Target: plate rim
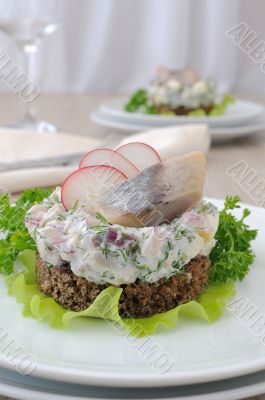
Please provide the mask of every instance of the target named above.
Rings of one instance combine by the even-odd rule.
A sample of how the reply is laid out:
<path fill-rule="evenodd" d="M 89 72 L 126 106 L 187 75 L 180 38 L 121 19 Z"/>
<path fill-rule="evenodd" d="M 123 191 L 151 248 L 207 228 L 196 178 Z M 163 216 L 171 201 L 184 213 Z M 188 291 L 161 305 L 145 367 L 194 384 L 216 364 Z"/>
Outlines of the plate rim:
<path fill-rule="evenodd" d="M 98 109 L 98 110 L 93 111 L 90 115 L 91 120 L 99 125 L 113 129 L 117 129 L 122 131 L 126 131 L 131 133 L 135 133 L 146 132 L 150 130 L 167 128 L 176 126 L 176 127 L 188 125 L 188 124 L 165 125 L 157 127 L 155 126 L 147 126 L 135 124 L 108 119 L 108 116 Z M 265 130 L 265 121 L 255 125 L 254 124 L 251 130 L 251 125 L 245 126 L 234 126 L 230 127 L 226 126 L 220 127 L 209 127 L 209 128 L 213 141 L 231 140 L 252 135 L 258 134 Z M 238 130 L 240 129 L 244 130 L 240 132 L 225 132 L 225 130 L 232 130 L 234 129 Z"/>
<path fill-rule="evenodd" d="M 66 398 L 70 400 L 80 399 L 95 400 L 94 396 L 87 397 L 79 396 L 79 393 L 70 394 L 70 396 L 65 397 L 65 393 L 61 392 L 61 386 L 58 388 L 56 394 L 53 387 L 49 385 L 50 380 L 46 382 L 40 387 L 38 386 L 38 382 L 35 384 L 31 382 L 22 384 L 13 377 L 7 381 L 7 379 L 2 377 L 0 372 L 0 394 L 7 396 L 16 396 L 16 398 L 26 400 L 35 400 L 37 394 L 40 399 L 42 400 L 51 399 L 47 396 L 53 395 L 53 398 L 60 400 Z M 213 391 L 208 391 L 207 393 L 203 393 L 183 395 L 176 397 L 174 396 L 174 399 L 185 400 L 203 400 L 201 399 L 211 400 L 214 394 L 216 399 L 225 400 L 237 399 L 245 397 L 247 391 L 247 396 L 255 396 L 263 394 L 265 390 L 265 383 L 262 378 L 241 386 L 239 381 L 233 383 L 233 379 L 229 380 L 229 387 L 225 387 L 222 389 L 218 388 Z M 173 400 L 173 397 L 166 394 L 164 397 L 156 397 L 157 400 Z M 106 395 L 95 397 L 99 400 L 107 400 Z M 257 377 L 254 375 L 247 376 L 248 380 Z M 155 398 L 147 397 L 143 396 L 143 399 L 155 400 Z M 82 389 L 87 387 L 88 390 L 90 388 L 84 385 Z M 243 378 L 235 378 L 237 381 Z M 137 394 L 133 399 L 138 398 Z M 34 380 L 36 378 L 32 377 L 30 378 Z M 61 382 L 55 382 L 61 385 Z M 225 385 L 227 381 L 223 381 Z M 41 391 L 37 390 L 40 388 Z"/>

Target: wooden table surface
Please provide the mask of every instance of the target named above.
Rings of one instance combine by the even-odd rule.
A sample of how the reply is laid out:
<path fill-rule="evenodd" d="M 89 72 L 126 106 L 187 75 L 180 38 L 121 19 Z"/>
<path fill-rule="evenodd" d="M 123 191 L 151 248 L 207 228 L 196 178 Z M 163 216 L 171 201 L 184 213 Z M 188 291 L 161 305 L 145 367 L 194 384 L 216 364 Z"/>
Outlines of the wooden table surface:
<path fill-rule="evenodd" d="M 265 131 L 264 134 L 256 135 L 250 138 L 240 139 L 227 143 L 215 145 L 211 148 L 208 159 L 208 174 L 205 191 L 206 195 L 212 197 L 223 198 L 228 194 L 239 194 L 244 202 L 255 205 L 259 205 L 259 201 L 257 197 L 250 193 L 250 187 L 243 186 L 234 181 L 227 171 L 230 168 L 241 161 L 255 172 L 255 179 L 260 180 L 265 179 Z M 82 135 L 89 135 L 103 138 L 107 144 L 111 143 L 116 144 L 124 135 L 108 129 L 99 127 L 91 121 L 89 116 L 91 111 L 95 109 L 100 102 L 114 96 L 109 94 L 108 95 L 62 94 L 42 94 L 35 103 L 36 109 L 39 115 L 44 119 L 48 120 L 58 126 L 60 131 L 69 132 Z M 0 94 L 0 126 L 12 123 L 17 117 L 23 113 L 24 104 L 17 94 Z M 265 400 L 265 395 L 250 399 Z M 0 400 L 7 400 L 7 398 L 0 396 Z"/>

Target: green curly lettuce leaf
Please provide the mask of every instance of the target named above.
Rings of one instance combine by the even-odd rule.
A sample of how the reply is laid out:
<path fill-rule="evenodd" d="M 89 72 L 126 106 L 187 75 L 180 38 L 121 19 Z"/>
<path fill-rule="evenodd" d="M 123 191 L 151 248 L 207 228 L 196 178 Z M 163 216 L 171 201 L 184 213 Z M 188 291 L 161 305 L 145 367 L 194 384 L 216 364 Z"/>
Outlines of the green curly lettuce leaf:
<path fill-rule="evenodd" d="M 228 93 L 224 95 L 221 101 L 215 104 L 211 110 L 208 115 L 211 116 L 216 116 L 223 115 L 230 104 L 234 103 L 234 98 L 230 93 L 229 95 Z"/>
<path fill-rule="evenodd" d="M 32 317 L 39 321 L 48 323 L 50 326 L 59 329 L 66 329 L 74 318 L 81 317 L 90 317 L 99 318 L 115 322 L 122 329 L 134 336 L 139 337 L 149 336 L 161 328 L 166 329 L 171 329 L 177 324 L 180 317 L 184 317 L 196 320 L 197 319 L 210 323 L 214 322 L 220 318 L 226 305 L 231 297 L 235 294 L 235 289 L 233 284 L 219 285 L 210 287 L 196 300 L 177 307 L 169 311 L 146 318 L 132 319 L 120 317 L 118 310 L 119 299 L 122 292 L 122 288 L 109 287 L 102 291 L 91 306 L 83 311 L 77 312 L 69 311 L 63 308 L 51 298 L 44 295 L 38 288 L 36 283 L 35 262 L 35 252 L 31 250 L 25 250 L 19 255 L 18 259 L 24 267 L 24 272 L 6 277 L 6 282 L 8 289 L 8 294 L 14 297 L 18 303 L 23 304 L 23 315 L 26 317 Z"/>
<path fill-rule="evenodd" d="M 214 104 L 210 112 L 208 114 L 204 109 L 200 108 L 199 108 L 188 113 L 188 116 L 198 117 L 211 116 L 219 116 L 224 114 L 228 106 L 234 102 L 234 98 L 232 95 L 227 93 L 223 97 L 220 102 Z"/>
<path fill-rule="evenodd" d="M 207 116 L 207 114 L 205 110 L 201 108 L 197 108 L 199 109 L 196 109 L 192 111 L 191 110 L 188 114 L 188 116 L 195 117 L 202 117 Z"/>
<path fill-rule="evenodd" d="M 257 230 L 250 229 L 250 227 L 245 223 L 245 219 L 250 215 L 250 211 L 247 209 L 242 209 L 242 215 L 240 219 L 237 218 L 230 212 L 240 208 L 240 200 L 239 196 L 231 197 L 227 196 L 225 203 L 224 208 L 220 213 L 219 226 L 215 238 L 217 242 L 210 255 L 212 266 L 210 270 L 210 283 L 221 284 L 237 281 L 237 280 L 242 281 L 248 273 L 250 265 L 253 263 L 255 256 L 250 243 L 257 237 Z"/>
<path fill-rule="evenodd" d="M 36 247 L 34 241 L 30 236 L 24 222 L 26 212 L 35 204 L 40 203 L 45 198 L 49 196 L 52 190 L 50 189 L 27 189 L 18 197 L 16 201 L 12 201 L 10 194 L 5 192 L 0 194 L 0 273 L 9 274 L 13 272 L 14 268 L 14 263 L 19 253 L 26 249 L 30 249 L 34 250 Z"/>

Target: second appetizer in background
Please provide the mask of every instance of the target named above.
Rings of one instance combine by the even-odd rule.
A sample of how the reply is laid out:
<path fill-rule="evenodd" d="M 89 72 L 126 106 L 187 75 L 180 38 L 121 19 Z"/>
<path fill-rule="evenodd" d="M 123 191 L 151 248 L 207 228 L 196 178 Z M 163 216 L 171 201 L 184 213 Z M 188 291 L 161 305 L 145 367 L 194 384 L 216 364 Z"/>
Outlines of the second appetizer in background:
<path fill-rule="evenodd" d="M 195 72 L 189 69 L 179 70 L 170 70 L 162 66 L 158 67 L 154 78 L 150 83 L 147 89 L 140 89 L 133 94 L 125 106 L 125 110 L 129 112 L 140 112 L 148 114 L 173 115 L 204 116 L 215 116 L 224 114 L 228 105 L 234 101 L 233 95 L 227 94 L 221 96 L 217 94 L 216 85 L 215 81 L 211 79 L 203 79 Z"/>

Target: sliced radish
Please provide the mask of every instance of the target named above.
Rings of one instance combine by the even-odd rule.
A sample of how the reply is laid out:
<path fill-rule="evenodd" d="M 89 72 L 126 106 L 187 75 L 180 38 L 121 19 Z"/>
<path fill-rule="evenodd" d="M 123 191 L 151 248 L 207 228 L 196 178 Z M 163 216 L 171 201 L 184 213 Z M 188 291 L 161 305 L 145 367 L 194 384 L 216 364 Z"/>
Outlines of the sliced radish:
<path fill-rule="evenodd" d="M 118 153 L 113 150 L 109 149 L 97 149 L 91 151 L 84 156 L 81 160 L 79 168 L 90 166 L 101 165 L 110 166 L 117 169 L 129 178 L 134 177 L 139 171 L 134 165 L 121 154 Z"/>
<path fill-rule="evenodd" d="M 78 207 L 85 207 L 86 210 L 94 214 L 97 210 L 97 205 L 104 193 L 108 190 L 112 190 L 122 183 L 127 180 L 127 177 L 120 171 L 115 168 L 108 166 L 89 166 L 77 170 L 67 177 L 63 184 L 61 194 L 61 200 L 66 210 L 69 210 Z"/>
<path fill-rule="evenodd" d="M 158 154 L 155 149 L 148 145 L 144 143 L 138 142 L 131 142 L 133 143 L 128 143 L 121 146 L 116 149 L 116 153 L 117 152 L 122 155 L 134 164 L 140 171 L 157 163 L 161 162 L 160 156 Z"/>

